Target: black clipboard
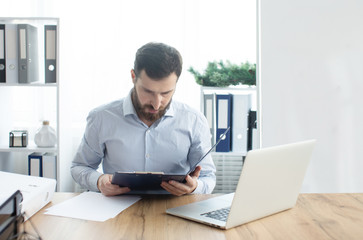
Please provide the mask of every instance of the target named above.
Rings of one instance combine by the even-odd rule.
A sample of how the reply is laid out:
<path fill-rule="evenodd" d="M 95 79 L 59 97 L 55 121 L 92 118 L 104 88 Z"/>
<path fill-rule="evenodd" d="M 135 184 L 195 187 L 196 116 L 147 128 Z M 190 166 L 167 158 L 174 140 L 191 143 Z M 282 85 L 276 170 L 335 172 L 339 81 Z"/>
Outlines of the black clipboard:
<path fill-rule="evenodd" d="M 190 169 L 186 174 L 166 174 L 163 172 L 122 172 L 118 171 L 113 174 L 112 183 L 121 187 L 129 187 L 133 191 L 137 192 L 142 191 L 154 191 L 165 190 L 160 186 L 163 181 L 167 181 L 172 180 L 180 182 L 185 182 L 186 176 L 193 172 L 199 163 L 218 145 L 220 141 L 225 139 L 226 135 L 230 128 L 229 126 L 225 132 L 221 134 L 217 142 L 211 147 L 207 153 L 203 155 L 197 163 L 192 167 Z"/>

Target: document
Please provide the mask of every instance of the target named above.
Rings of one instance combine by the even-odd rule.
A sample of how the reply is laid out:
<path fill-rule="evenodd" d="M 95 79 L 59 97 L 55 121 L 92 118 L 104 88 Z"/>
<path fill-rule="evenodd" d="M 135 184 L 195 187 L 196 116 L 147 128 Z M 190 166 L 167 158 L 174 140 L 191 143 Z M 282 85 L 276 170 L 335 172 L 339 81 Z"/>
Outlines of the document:
<path fill-rule="evenodd" d="M 45 214 L 66 217 L 81 219 L 86 220 L 98 221 L 102 222 L 114 217 L 124 210 L 132 205 L 141 199 L 141 197 L 135 196 L 118 196 L 106 197 L 100 193 L 92 192 L 85 192 L 73 198 L 51 207 L 46 210 Z"/>

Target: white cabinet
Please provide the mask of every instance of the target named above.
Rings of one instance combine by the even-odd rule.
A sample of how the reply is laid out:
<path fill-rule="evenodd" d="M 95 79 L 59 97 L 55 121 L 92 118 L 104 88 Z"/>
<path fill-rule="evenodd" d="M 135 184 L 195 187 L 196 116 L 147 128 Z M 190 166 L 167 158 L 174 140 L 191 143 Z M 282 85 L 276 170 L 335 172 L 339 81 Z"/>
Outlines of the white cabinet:
<path fill-rule="evenodd" d="M 211 154 L 217 170 L 216 175 L 217 182 L 213 193 L 227 193 L 234 192 L 238 182 L 243 165 L 244 158 L 246 155 L 249 144 L 251 148 L 258 148 L 259 142 L 257 131 L 257 129 L 250 129 L 253 136 L 248 137 L 248 110 L 257 111 L 257 96 L 256 87 L 240 86 L 235 87 L 219 88 L 213 87 L 201 87 L 201 111 L 206 115 L 209 125 L 211 126 L 212 144 L 219 138 L 216 135 L 218 113 L 217 112 L 217 107 L 218 95 L 231 95 L 230 101 L 231 107 L 229 111 L 221 111 L 224 113 L 229 112 L 230 122 L 229 126 L 231 127 L 230 132 L 231 137 L 230 142 L 231 150 L 227 152 L 212 152 Z M 249 96 L 241 98 L 240 95 Z M 242 101 L 248 101 L 247 105 Z M 249 138 L 252 143 L 248 144 Z M 241 128 L 242 124 L 246 129 Z"/>
<path fill-rule="evenodd" d="M 0 58 L 4 56 L 6 68 L 6 77 L 0 81 L 0 171 L 5 171 L 24 174 L 28 174 L 28 155 L 34 152 L 57 154 L 56 170 L 59 177 L 59 163 L 60 159 L 59 152 L 59 140 L 60 136 L 59 131 L 59 94 L 58 59 L 59 19 L 55 18 L 0 18 Z M 55 147 L 45 148 L 39 148 L 34 143 L 34 136 L 36 132 L 41 126 L 43 120 L 48 120 L 51 127 L 55 129 L 57 134 L 57 143 Z M 28 134 L 28 143 L 27 147 L 9 147 L 9 133 L 13 130 L 27 130 Z M 31 26 L 35 31 L 32 36 L 28 36 L 27 32 L 20 30 L 20 26 Z M 24 74 L 16 76 L 9 75 L 15 71 L 19 72 L 21 70 L 26 70 L 25 77 L 30 82 L 24 83 Z M 19 60 L 25 58 L 25 65 Z M 16 33 L 9 31 L 12 27 Z M 5 54 L 1 54 L 2 47 Z M 13 33 L 13 37 L 8 37 Z M 16 60 L 12 62 L 14 56 Z M 12 56 L 8 54 L 12 52 Z"/>

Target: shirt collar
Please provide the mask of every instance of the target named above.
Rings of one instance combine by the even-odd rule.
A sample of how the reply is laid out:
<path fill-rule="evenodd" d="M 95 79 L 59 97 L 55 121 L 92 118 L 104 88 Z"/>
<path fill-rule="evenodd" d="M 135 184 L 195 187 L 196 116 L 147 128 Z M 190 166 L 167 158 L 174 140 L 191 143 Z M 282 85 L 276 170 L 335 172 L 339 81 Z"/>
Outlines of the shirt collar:
<path fill-rule="evenodd" d="M 137 114 L 132 102 L 132 98 L 131 95 L 133 90 L 131 89 L 129 93 L 126 97 L 123 103 L 123 108 L 124 116 L 130 115 L 134 115 L 137 116 Z M 173 110 L 175 109 L 174 105 L 174 101 L 172 100 L 171 99 L 171 103 L 169 107 L 164 116 L 170 116 L 170 117 L 174 116 L 175 111 Z"/>
<path fill-rule="evenodd" d="M 165 116 L 170 116 L 170 117 L 174 116 L 174 112 L 175 106 L 174 108 L 174 103 L 173 99 L 172 99 L 169 107 L 164 115 Z"/>
<path fill-rule="evenodd" d="M 123 110 L 124 116 L 130 115 L 134 115 L 137 116 L 137 114 L 135 110 L 132 102 L 131 95 L 133 90 L 131 89 L 129 93 L 126 97 L 123 102 Z"/>

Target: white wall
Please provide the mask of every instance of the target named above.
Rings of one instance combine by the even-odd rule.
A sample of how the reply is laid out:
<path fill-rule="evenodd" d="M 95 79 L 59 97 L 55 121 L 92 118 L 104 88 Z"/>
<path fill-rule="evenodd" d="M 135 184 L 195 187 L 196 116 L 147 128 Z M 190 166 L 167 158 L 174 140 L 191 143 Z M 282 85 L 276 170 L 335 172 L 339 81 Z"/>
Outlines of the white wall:
<path fill-rule="evenodd" d="M 262 146 L 269 146 L 313 138 L 318 140 L 303 188 L 303 192 L 363 192 L 363 184 L 363 111 L 363 1 L 349 0 L 309 0 L 299 1 L 277 0 L 260 0 L 260 72 L 262 131 Z"/>
<path fill-rule="evenodd" d="M 221 60 L 229 60 L 236 64 L 247 61 L 256 62 L 255 19 L 255 0 L 172 0 L 132 0 L 128 1 L 108 0 L 101 1 L 89 0 L 70 1 L 66 0 L 13 0 L 1 2 L 0 17 L 60 17 L 59 35 L 60 41 L 59 47 L 60 57 L 59 67 L 60 85 L 60 159 L 61 163 L 60 176 L 60 191 L 73 191 L 73 181 L 70 175 L 69 168 L 75 152 L 83 133 L 88 112 L 93 108 L 99 105 L 125 96 L 132 86 L 130 71 L 133 66 L 135 52 L 142 45 L 150 41 L 161 41 L 176 47 L 183 55 L 184 69 L 175 94 L 175 99 L 185 102 L 198 110 L 200 106 L 200 89 L 193 77 L 187 70 L 191 66 L 203 71 L 208 61 Z"/>

